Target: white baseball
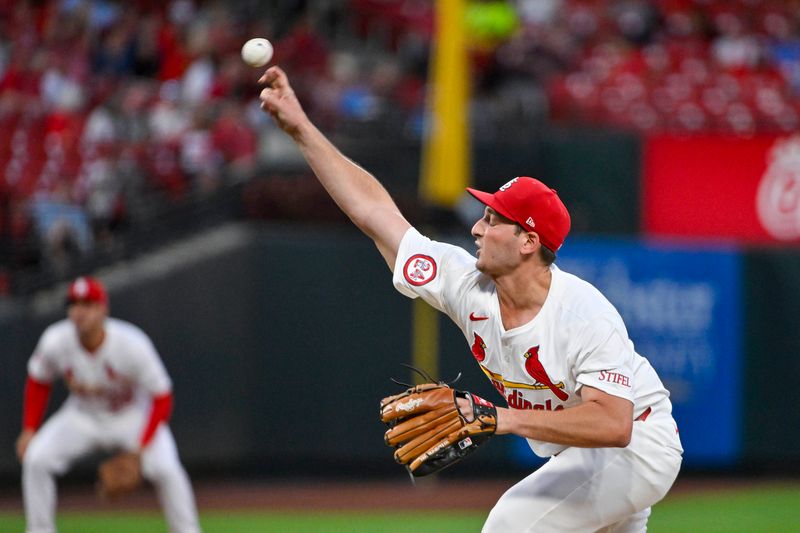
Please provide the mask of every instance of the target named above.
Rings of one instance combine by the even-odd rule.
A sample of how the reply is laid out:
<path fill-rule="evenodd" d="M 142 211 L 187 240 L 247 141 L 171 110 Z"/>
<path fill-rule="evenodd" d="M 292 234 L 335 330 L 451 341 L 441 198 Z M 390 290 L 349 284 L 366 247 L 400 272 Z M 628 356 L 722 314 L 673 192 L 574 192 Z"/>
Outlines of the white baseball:
<path fill-rule="evenodd" d="M 269 40 L 262 38 L 252 38 L 245 43 L 240 51 L 244 62 L 253 67 L 261 67 L 267 64 L 271 59 L 273 55 L 273 47 Z"/>

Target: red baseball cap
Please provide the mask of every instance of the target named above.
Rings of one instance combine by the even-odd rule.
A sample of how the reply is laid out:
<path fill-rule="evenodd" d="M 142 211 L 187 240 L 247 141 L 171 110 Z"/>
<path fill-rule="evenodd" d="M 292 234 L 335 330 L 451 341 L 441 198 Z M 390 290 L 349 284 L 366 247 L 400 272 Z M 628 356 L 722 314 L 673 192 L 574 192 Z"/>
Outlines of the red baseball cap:
<path fill-rule="evenodd" d="M 67 303 L 84 302 L 95 302 L 107 304 L 108 300 L 106 289 L 100 281 L 95 278 L 84 276 L 76 279 L 69 285 L 67 296 Z"/>
<path fill-rule="evenodd" d="M 558 196 L 556 191 L 536 179 L 529 177 L 516 177 L 500 187 L 498 191 L 492 194 L 469 188 L 465 189 L 477 199 L 501 215 L 519 224 L 527 231 L 535 231 L 539 236 L 541 243 L 550 250 L 556 251 L 560 248 L 569 232 L 571 223 L 569 212 Z"/>

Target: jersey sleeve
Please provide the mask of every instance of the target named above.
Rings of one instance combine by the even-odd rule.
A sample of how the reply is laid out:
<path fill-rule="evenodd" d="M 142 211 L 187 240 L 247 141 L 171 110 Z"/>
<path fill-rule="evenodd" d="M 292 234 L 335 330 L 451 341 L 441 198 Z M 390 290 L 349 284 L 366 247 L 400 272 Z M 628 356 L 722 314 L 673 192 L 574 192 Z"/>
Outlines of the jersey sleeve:
<path fill-rule="evenodd" d="M 128 347 L 130 351 L 130 360 L 133 364 L 132 373 L 140 387 L 155 397 L 172 391 L 172 382 L 160 357 L 153 343 L 147 335 L 143 332 L 136 330 L 135 341 Z"/>
<path fill-rule="evenodd" d="M 475 265 L 476 259 L 465 250 L 457 246 L 432 240 L 424 236 L 412 227 L 406 233 L 401 242 L 397 256 L 393 276 L 394 286 L 399 292 L 411 298 L 420 297 L 435 308 L 446 313 L 452 317 L 469 282 L 469 274 L 476 272 Z"/>
<path fill-rule="evenodd" d="M 44 416 L 52 389 L 52 384 L 38 382 L 29 376 L 26 380 L 23 399 L 23 430 L 29 430 L 36 431 L 40 426 Z"/>
<path fill-rule="evenodd" d="M 631 343 L 615 324 L 610 319 L 602 318 L 592 322 L 578 336 L 577 359 L 575 365 L 576 381 L 579 387 L 585 385 L 593 387 L 609 394 L 634 402 L 634 388 L 633 349 Z"/>
<path fill-rule="evenodd" d="M 154 397 L 152 402 L 150 415 L 140 438 L 140 444 L 141 448 L 145 448 L 151 441 L 157 429 L 160 424 L 168 422 L 172 412 L 173 404 L 173 397 L 171 392 L 168 392 Z"/>
<path fill-rule="evenodd" d="M 57 359 L 57 351 L 59 343 L 57 331 L 53 327 L 49 327 L 42 334 L 28 362 L 27 368 L 29 376 L 37 382 L 45 384 L 50 383 L 60 377 L 60 371 Z"/>

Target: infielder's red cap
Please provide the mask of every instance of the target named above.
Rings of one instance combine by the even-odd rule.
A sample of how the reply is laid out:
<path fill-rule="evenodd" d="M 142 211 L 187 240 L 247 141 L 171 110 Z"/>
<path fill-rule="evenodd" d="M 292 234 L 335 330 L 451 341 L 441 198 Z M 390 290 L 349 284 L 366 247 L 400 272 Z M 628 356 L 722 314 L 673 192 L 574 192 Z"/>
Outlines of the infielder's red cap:
<path fill-rule="evenodd" d="M 541 243 L 550 250 L 556 251 L 560 248 L 569 232 L 571 223 L 569 212 L 558 196 L 555 190 L 548 187 L 539 180 L 529 177 L 517 177 L 502 186 L 493 194 L 467 188 L 467 191 L 480 201 L 501 215 L 519 224 L 527 231 L 535 231 L 539 236 Z"/>
<path fill-rule="evenodd" d="M 84 302 L 95 302 L 107 304 L 108 300 L 106 289 L 100 281 L 95 278 L 84 276 L 76 279 L 69 285 L 67 296 L 67 303 Z"/>

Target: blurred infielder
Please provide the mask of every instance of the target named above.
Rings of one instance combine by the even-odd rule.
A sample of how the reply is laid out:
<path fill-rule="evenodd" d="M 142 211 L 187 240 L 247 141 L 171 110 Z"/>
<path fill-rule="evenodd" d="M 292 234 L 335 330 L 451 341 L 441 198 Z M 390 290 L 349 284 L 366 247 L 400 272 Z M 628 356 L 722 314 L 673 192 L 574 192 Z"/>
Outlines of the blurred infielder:
<path fill-rule="evenodd" d="M 485 205 L 484 215 L 472 227 L 478 258 L 461 248 L 427 239 L 407 222 L 388 193 L 373 176 L 341 154 L 307 118 L 280 67 L 270 67 L 259 81 L 267 86 L 261 93 L 262 106 L 297 144 L 323 186 L 352 221 L 373 240 L 392 271 L 395 287 L 410 298 L 419 297 L 451 317 L 463 332 L 480 367 L 510 406 L 497 409 L 496 434 L 512 433 L 526 438 L 536 454 L 550 458 L 546 464 L 507 491 L 491 510 L 482 531 L 501 533 L 528 531 L 645 531 L 651 506 L 663 498 L 677 477 L 682 459 L 682 450 L 666 389 L 647 360 L 636 353 L 619 314 L 594 286 L 555 267 L 556 253 L 569 233 L 570 214 L 555 192 L 536 179 L 521 177 L 512 179 L 493 194 L 467 189 Z M 467 401 L 459 400 L 459 408 L 468 419 L 472 415 Z"/>
<path fill-rule="evenodd" d="M 167 423 L 172 410 L 171 381 L 151 340 L 141 329 L 125 321 L 108 317 L 107 291 L 98 280 L 82 276 L 69 285 L 67 298 L 68 318 L 54 323 L 44 331 L 28 363 L 28 376 L 25 388 L 22 431 L 17 441 L 17 453 L 22 463 L 22 485 L 28 533 L 55 532 L 56 490 L 55 477 L 66 472 L 77 459 L 97 450 L 132 452 L 139 455 L 142 476 L 154 484 L 171 532 L 184 533 L 200 531 L 191 482 L 179 459 L 175 442 Z M 39 429 L 50 395 L 53 381 L 62 376 L 71 393 L 59 410 Z"/>

